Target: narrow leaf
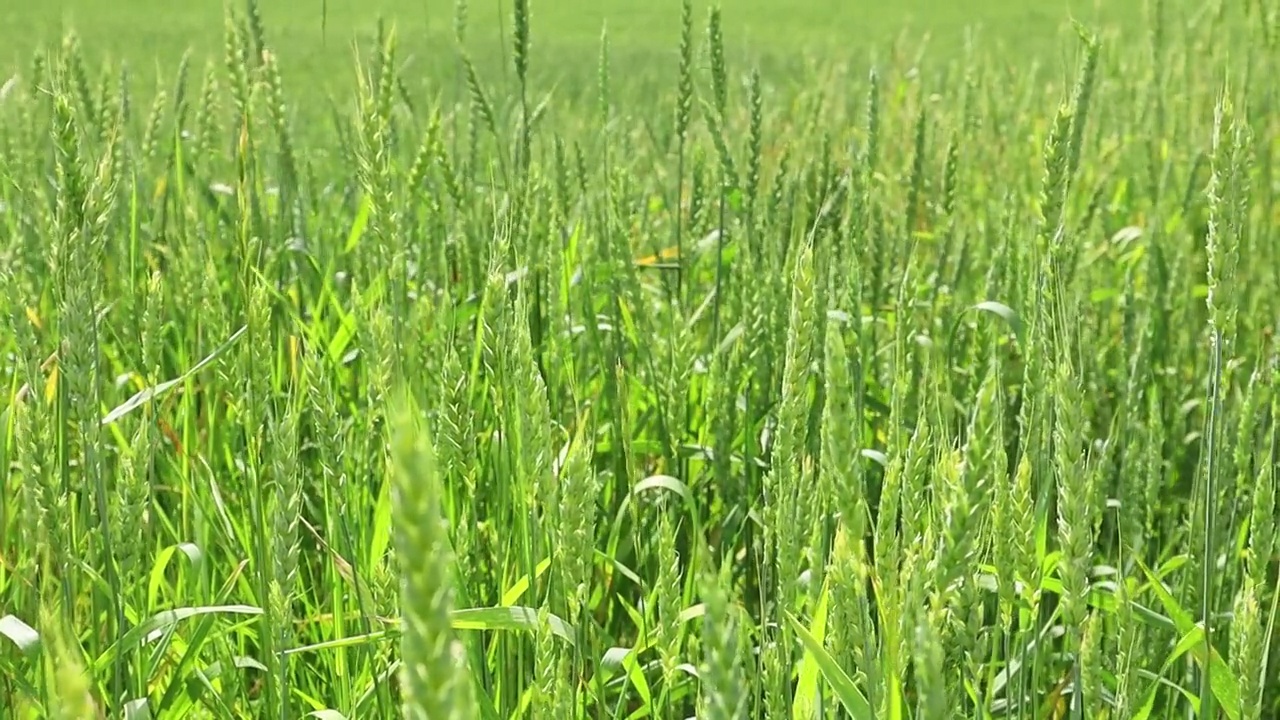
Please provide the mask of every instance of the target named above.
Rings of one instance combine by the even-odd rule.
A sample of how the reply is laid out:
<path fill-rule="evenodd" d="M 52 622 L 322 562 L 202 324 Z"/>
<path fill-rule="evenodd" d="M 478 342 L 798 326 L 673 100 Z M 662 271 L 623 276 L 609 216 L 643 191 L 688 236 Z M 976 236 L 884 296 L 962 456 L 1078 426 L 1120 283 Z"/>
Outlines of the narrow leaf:
<path fill-rule="evenodd" d="M 874 716 L 867 700 L 858 689 L 850 676 L 842 669 L 825 649 L 789 611 L 786 615 L 788 621 L 801 640 L 807 652 L 811 654 L 818 665 L 824 678 L 832 688 L 846 712 L 856 720 L 871 720 Z"/>

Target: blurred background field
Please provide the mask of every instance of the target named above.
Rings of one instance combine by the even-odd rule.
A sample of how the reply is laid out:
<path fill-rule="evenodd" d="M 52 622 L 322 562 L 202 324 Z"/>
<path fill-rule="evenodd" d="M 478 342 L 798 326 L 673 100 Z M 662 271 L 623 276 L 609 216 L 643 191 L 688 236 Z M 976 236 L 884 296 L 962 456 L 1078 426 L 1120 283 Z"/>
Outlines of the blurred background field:
<path fill-rule="evenodd" d="M 1000 48 L 1010 63 L 1022 64 L 1032 59 L 1061 64 L 1070 46 L 1070 18 L 1141 35 L 1142 3 L 1132 0 L 1103 3 L 1080 0 L 984 0 L 968 3 L 909 0 L 887 3 L 871 0 L 730 0 L 723 4 L 727 52 L 732 60 L 759 62 L 766 69 L 800 64 L 807 58 L 844 59 L 856 65 L 887 49 L 895 39 L 904 35 L 914 43 L 929 35 L 925 62 L 952 59 L 972 30 L 986 49 Z M 223 3 L 218 0 L 175 2 L 171 0 L 56 0 L 52 2 L 10 2 L 0 9 L 0 63 L 20 66 L 41 43 L 56 42 L 74 28 L 89 55 L 127 61 L 141 82 L 155 78 L 155 68 L 164 68 L 163 78 L 188 48 L 196 60 L 221 56 Z M 340 93 L 352 89 L 352 38 L 372 41 L 378 16 L 396 26 L 408 83 L 429 83 L 434 72 L 454 62 L 453 2 L 434 0 L 265 0 L 260 7 L 287 80 L 304 101 L 307 93 L 324 89 Z M 617 62 L 633 73 L 638 63 L 674 65 L 679 25 L 678 0 L 557 0 L 533 4 L 535 76 L 574 84 L 593 79 L 601 31 L 606 25 Z M 484 72 L 504 72 L 509 51 L 512 0 L 487 0 L 471 4 L 468 43 L 478 68 Z M 1171 7 L 1192 9 L 1192 3 L 1174 2 Z"/>

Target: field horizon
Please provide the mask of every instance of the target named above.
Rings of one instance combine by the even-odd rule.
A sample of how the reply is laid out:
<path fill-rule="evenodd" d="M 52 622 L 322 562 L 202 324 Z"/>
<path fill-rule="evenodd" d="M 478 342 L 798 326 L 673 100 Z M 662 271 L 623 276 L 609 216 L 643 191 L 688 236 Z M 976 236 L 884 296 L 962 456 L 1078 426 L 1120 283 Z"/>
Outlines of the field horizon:
<path fill-rule="evenodd" d="M 992 2 L 972 10 L 920 0 L 896 6 L 830 2 L 792 12 L 782 0 L 741 0 L 723 5 L 727 54 L 737 63 L 759 64 L 766 75 L 785 76 L 808 62 L 837 60 L 866 70 L 898 41 L 914 43 L 931 38 L 921 58 L 943 64 L 976 38 L 976 49 L 1055 65 L 1069 76 L 1074 48 L 1071 24 L 1079 21 L 1108 32 L 1129 33 L 1142 27 L 1142 5 L 1103 10 L 1097 2 L 1045 0 L 1021 4 Z M 456 57 L 453 4 L 386 0 L 364 4 L 349 0 L 273 0 L 259 4 L 264 24 L 274 29 L 272 47 L 279 56 L 285 80 L 305 93 L 350 94 L 354 86 L 352 42 L 368 50 L 382 21 L 396 30 L 406 81 L 431 93 L 431 83 L 450 77 Z M 167 82 L 163 69 L 176 65 L 188 51 L 194 63 L 221 59 L 224 1 L 177 5 L 156 0 L 132 0 L 107 7 L 89 0 L 64 0 L 0 13 L 0 23 L 10 57 L 0 57 L 12 76 L 35 50 L 75 33 L 88 59 L 130 66 L 138 92 L 151 93 L 156 80 Z M 678 0 L 640 5 L 620 0 L 534 6 L 533 23 L 538 39 L 532 50 L 534 72 L 554 82 L 590 82 L 602 33 L 607 30 L 613 53 L 650 73 L 670 72 L 679 35 Z M 476 67 L 486 76 L 510 74 L 511 0 L 499 0 L 469 7 L 466 43 Z M 1190 13 L 1195 6 L 1178 1 L 1173 10 Z"/>

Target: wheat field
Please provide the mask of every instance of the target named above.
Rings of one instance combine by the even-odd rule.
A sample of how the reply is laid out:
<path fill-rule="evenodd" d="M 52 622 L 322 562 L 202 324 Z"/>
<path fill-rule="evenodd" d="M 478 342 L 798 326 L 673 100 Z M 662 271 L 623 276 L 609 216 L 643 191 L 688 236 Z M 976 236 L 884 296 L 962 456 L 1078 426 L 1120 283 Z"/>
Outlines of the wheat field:
<path fill-rule="evenodd" d="M 671 9 L 663 53 L 616 49 L 604 24 L 571 82 L 554 82 L 537 0 L 510 0 L 503 10 L 501 55 L 475 49 L 492 10 L 452 5 L 435 64 L 408 66 L 399 24 L 381 21 L 354 47 L 345 21 L 327 27 L 351 84 L 325 93 L 272 40 L 289 34 L 251 0 L 226 7 L 218 52 L 181 55 L 152 89 L 134 65 L 92 52 L 74 31 L 24 58 L 0 91 L 0 272 L 4 392 L 0 396 L 0 719 L 383 719 L 1211 719 L 1280 718 L 1277 466 L 1280 461 L 1280 101 L 1280 3 L 1148 1 L 1129 24 L 1060 22 L 1038 59 L 978 33 L 934 53 L 905 31 L 862 54 L 814 47 L 786 61 L 749 60 L 730 9 L 687 0 Z"/>

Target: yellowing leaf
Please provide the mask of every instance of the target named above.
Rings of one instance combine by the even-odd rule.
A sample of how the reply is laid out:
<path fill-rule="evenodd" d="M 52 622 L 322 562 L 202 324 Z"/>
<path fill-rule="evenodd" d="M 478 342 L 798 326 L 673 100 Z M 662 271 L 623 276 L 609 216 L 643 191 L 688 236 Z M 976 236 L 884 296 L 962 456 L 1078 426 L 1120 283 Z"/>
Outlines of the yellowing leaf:
<path fill-rule="evenodd" d="M 678 259 L 680 254 L 677 246 L 671 246 L 660 250 L 656 253 L 648 255 L 635 259 L 634 264 L 642 266 L 648 266 L 674 259 Z"/>
<path fill-rule="evenodd" d="M 153 196 L 153 204 L 159 204 L 163 197 L 167 189 L 167 177 L 162 176 L 157 183 Z"/>
<path fill-rule="evenodd" d="M 56 396 L 58 378 L 59 374 L 57 366 L 53 366 L 49 376 L 46 381 L 44 391 L 44 397 L 46 404 L 52 404 Z"/>

